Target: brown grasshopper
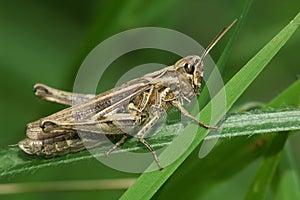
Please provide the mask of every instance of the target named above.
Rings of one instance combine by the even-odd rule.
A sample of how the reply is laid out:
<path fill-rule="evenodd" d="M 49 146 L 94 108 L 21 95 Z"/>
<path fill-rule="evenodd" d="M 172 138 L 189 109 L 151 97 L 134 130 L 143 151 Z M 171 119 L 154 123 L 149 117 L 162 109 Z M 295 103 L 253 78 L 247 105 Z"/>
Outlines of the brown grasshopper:
<path fill-rule="evenodd" d="M 45 155 L 46 157 L 66 154 L 72 152 L 80 151 L 87 148 L 93 148 L 99 144 L 98 136 L 104 136 L 111 138 L 118 136 L 122 138 L 109 150 L 104 154 L 107 156 L 114 150 L 124 143 L 126 139 L 131 135 L 135 135 L 139 141 L 147 147 L 152 153 L 159 169 L 163 168 L 160 163 L 155 151 L 151 146 L 144 138 L 145 133 L 161 118 L 170 107 L 174 106 L 185 116 L 191 119 L 206 129 L 215 128 L 207 125 L 191 115 L 183 106 L 185 103 L 189 103 L 194 96 L 199 95 L 199 91 L 203 77 L 204 65 L 203 61 L 213 47 L 232 26 L 236 21 L 235 19 L 228 27 L 223 29 L 205 50 L 201 56 L 188 56 L 179 60 L 173 65 L 128 82 L 120 86 L 98 95 L 80 94 L 62 91 L 40 84 L 34 85 L 34 92 L 41 99 L 71 106 L 63 110 L 28 124 L 26 133 L 27 138 L 19 142 L 18 145 L 22 150 L 29 154 Z M 88 137 L 80 138 L 78 132 L 85 134 Z M 138 131 L 135 130 L 136 127 L 141 127 Z"/>

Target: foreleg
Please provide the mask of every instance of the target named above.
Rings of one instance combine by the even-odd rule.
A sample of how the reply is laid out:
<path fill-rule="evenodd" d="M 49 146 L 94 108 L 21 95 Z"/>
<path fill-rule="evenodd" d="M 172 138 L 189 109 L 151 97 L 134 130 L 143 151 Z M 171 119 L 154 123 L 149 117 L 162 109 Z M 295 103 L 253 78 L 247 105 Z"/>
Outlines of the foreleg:
<path fill-rule="evenodd" d="M 198 119 L 191 115 L 189 113 L 181 104 L 179 101 L 172 101 L 172 105 L 173 105 L 185 116 L 191 119 L 201 126 L 207 129 L 218 129 L 218 127 L 206 125 L 206 124 L 202 122 Z"/>

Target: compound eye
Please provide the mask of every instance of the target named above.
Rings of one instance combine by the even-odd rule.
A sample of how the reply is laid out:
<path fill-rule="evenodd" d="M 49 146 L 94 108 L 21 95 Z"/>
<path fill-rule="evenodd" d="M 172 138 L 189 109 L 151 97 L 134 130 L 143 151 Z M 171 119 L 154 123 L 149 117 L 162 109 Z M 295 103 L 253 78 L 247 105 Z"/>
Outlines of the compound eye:
<path fill-rule="evenodd" d="M 185 63 L 183 67 L 184 67 L 185 71 L 189 74 L 193 74 L 193 73 L 195 69 L 194 65 L 188 64 L 190 63 Z"/>

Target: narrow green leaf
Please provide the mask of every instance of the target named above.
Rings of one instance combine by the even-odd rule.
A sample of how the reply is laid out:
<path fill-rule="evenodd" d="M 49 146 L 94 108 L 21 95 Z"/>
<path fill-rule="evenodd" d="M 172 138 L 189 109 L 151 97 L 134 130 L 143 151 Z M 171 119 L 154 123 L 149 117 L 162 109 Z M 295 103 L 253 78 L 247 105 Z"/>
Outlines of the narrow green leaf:
<path fill-rule="evenodd" d="M 227 103 L 226 110 L 229 110 L 239 97 L 254 80 L 269 62 L 292 35 L 298 27 L 300 23 L 300 12 L 295 18 L 262 49 L 226 84 L 225 88 L 227 99 Z M 174 163 L 163 170 L 149 173 L 145 173 L 140 176 L 135 184 L 128 189 L 120 199 L 150 199 L 162 185 L 188 156 L 200 143 L 207 134 L 206 130 L 200 129 L 197 134 L 200 135 L 195 138 L 188 150 Z M 184 145 L 189 134 L 191 134 L 191 126 L 187 126 L 181 135 L 174 140 L 179 145 Z M 210 102 L 202 111 L 203 121 L 208 121 L 211 115 L 210 111 L 212 106 Z M 173 149 L 167 148 L 160 156 L 161 161 L 167 158 L 174 153 Z M 218 95 L 211 101 L 218 101 L 219 95 Z M 219 119 L 214 120 L 220 120 L 222 116 L 219 116 Z M 180 142 L 176 139 L 180 137 Z"/>
<path fill-rule="evenodd" d="M 233 114 L 227 117 L 223 124 L 223 128 L 220 134 L 206 137 L 205 139 L 208 140 L 216 138 L 229 138 L 231 139 L 235 137 L 245 136 L 250 136 L 267 133 L 274 131 L 281 131 L 300 130 L 300 124 L 297 122 L 300 117 L 300 109 L 288 109 L 284 110 L 279 110 L 255 111 L 239 114 Z M 94 157 L 86 151 L 59 157 L 47 159 L 37 156 L 28 155 L 23 152 L 17 147 L 10 147 L 12 148 L 0 150 L 0 177 L 11 175 L 23 172 L 30 172 L 45 167 L 54 166 L 76 162 L 82 160 L 92 159 Z M 153 147 L 158 148 L 166 146 L 172 142 L 172 140 L 176 135 L 176 130 L 180 129 L 181 123 L 167 125 L 154 137 L 149 140 Z M 136 146 L 138 141 L 134 138 L 127 142 L 122 150 L 117 150 L 116 153 L 121 153 L 125 151 L 134 151 L 143 149 L 143 146 Z M 104 154 L 100 150 L 99 155 Z M 103 146 L 103 151 L 106 149 Z"/>
<path fill-rule="evenodd" d="M 191 158 L 199 157 L 200 151 L 195 150 L 190 154 L 188 159 L 172 174 L 172 178 L 164 186 L 160 188 L 153 198 L 156 199 L 175 199 L 179 196 L 184 196 L 188 199 L 199 199 L 199 194 L 205 194 L 216 182 L 211 181 L 222 179 L 221 177 L 225 177 L 228 175 L 224 173 L 218 173 L 215 169 L 213 174 L 211 169 L 220 164 L 212 161 L 209 157 L 211 156 L 217 160 L 218 156 L 222 158 L 227 156 L 226 152 L 231 154 L 231 150 L 235 151 L 235 146 L 240 145 L 243 138 L 234 139 L 230 138 L 230 146 L 227 145 L 225 149 L 223 144 L 222 148 L 215 147 L 209 155 L 204 158 L 195 160 Z M 232 48 L 240 32 L 247 17 L 253 1 L 251 0 L 245 0 L 239 19 L 232 29 L 227 35 L 231 35 L 217 63 L 218 70 L 221 75 L 225 68 L 227 61 L 231 55 Z M 208 91 L 208 87 L 204 87 L 201 91 L 201 94 L 198 99 L 200 111 L 209 102 L 210 96 Z M 215 139 L 211 141 L 206 141 L 201 145 L 201 157 L 204 155 L 203 152 L 209 152 L 218 139 Z M 230 156 L 230 159 L 226 158 L 227 166 L 231 169 L 223 171 L 232 171 L 232 166 L 238 166 L 235 164 L 235 160 L 240 158 L 241 153 Z M 209 79 L 206 85 L 215 85 L 214 79 Z M 259 150 L 259 149 L 254 152 L 251 152 L 253 159 Z M 247 152 L 246 145 L 242 147 L 246 150 L 241 149 L 241 152 Z M 210 171 L 210 173 L 203 174 L 202 171 Z M 182 185 L 186 186 L 184 190 L 182 190 Z M 252 159 L 250 154 L 248 161 Z M 218 152 L 217 156 L 212 156 Z M 243 166 L 241 161 L 239 166 Z M 201 166 L 200 170 L 197 166 Z M 211 175 L 216 178 L 209 177 Z M 208 157 L 208 160 L 204 159 Z M 232 165 L 228 164 L 232 162 Z"/>
<path fill-rule="evenodd" d="M 270 188 L 275 171 L 279 163 L 284 146 L 288 136 L 288 134 L 284 134 L 284 136 L 278 134 L 271 138 L 272 142 L 266 152 L 257 172 L 256 176 L 252 183 L 252 184 L 247 193 L 245 199 L 265 199 L 267 193 Z M 279 108 L 287 106 L 299 106 L 300 102 L 300 95 L 299 91 L 300 87 L 300 82 L 299 80 L 288 89 L 267 105 L 266 108 Z M 300 118 L 297 118 L 298 122 Z"/>
<path fill-rule="evenodd" d="M 246 17 L 247 16 L 253 1 L 251 0 L 246 0 L 244 4 L 244 9 L 243 7 L 242 13 L 238 20 L 236 26 L 235 24 L 234 30 L 221 55 L 217 63 L 218 70 L 222 73 L 224 71 L 228 58 L 229 60 L 230 53 L 231 55 L 233 45 L 237 38 L 245 21 Z M 201 110 L 208 102 L 209 100 L 209 94 L 208 87 L 204 87 L 199 98 L 199 106 Z"/>
<path fill-rule="evenodd" d="M 257 131 L 261 132 L 265 128 L 261 127 L 257 129 L 256 128 L 260 123 L 267 125 L 269 117 L 261 115 L 261 119 L 255 122 L 251 120 L 252 116 L 248 119 L 243 117 L 250 113 L 263 112 L 270 109 L 261 110 L 259 111 L 243 112 L 240 117 L 234 118 L 228 117 L 223 125 L 228 127 L 231 121 L 240 120 L 241 124 L 237 134 L 234 130 L 231 135 L 243 135 L 244 131 L 250 133 L 242 137 L 230 137 L 231 133 L 227 135 L 226 130 L 222 130 L 222 136 L 226 138 L 218 140 L 218 143 L 207 156 L 198 160 L 199 151 L 195 150 L 164 185 L 155 195 L 155 199 L 175 199 L 178 195 L 183 196 L 188 199 L 202 199 L 221 197 L 225 198 L 233 197 L 236 199 L 242 199 L 250 186 L 252 177 L 244 174 L 247 169 L 252 166 L 252 170 L 248 170 L 247 174 L 252 172 L 257 169 L 255 162 L 264 154 L 271 141 L 269 139 L 273 134 L 276 129 L 269 129 L 269 134 L 253 134 Z M 300 80 L 283 92 L 284 96 L 292 98 L 287 101 L 280 95 L 272 101 L 290 107 L 286 102 L 291 102 L 291 104 L 300 103 L 300 97 L 293 94 L 297 91 L 300 91 Z M 223 194 L 224 190 L 230 189 L 229 184 L 232 188 L 238 186 L 239 191 L 233 194 L 229 193 Z M 274 114 L 271 120 L 275 124 L 278 119 Z M 294 116 L 295 124 L 299 123 L 299 116 Z M 213 138 L 215 135 L 208 135 L 205 139 Z M 185 185 L 185 189 L 181 191 L 182 185 Z M 248 126 L 248 120 L 253 124 Z M 279 134 L 285 134 L 288 132 L 280 132 Z M 283 115 L 281 120 L 285 120 Z M 282 124 L 278 126 L 280 130 Z M 288 117 L 286 122 L 289 123 Z M 281 102 L 276 99 L 281 99 Z M 245 124 L 245 129 L 242 128 Z"/>
<path fill-rule="evenodd" d="M 0 195 L 15 194 L 20 193 L 22 194 L 27 193 L 38 192 L 42 193 L 53 192 L 62 192 L 79 191 L 83 192 L 97 190 L 95 191 L 104 190 L 122 190 L 127 188 L 134 183 L 135 179 L 133 178 L 124 178 L 122 179 L 110 179 L 94 180 L 60 181 L 41 182 L 29 183 L 8 183 L 0 184 Z"/>
<path fill-rule="evenodd" d="M 272 189 L 274 192 L 274 199 L 279 200 L 281 200 L 300 199 L 300 192 L 299 188 L 300 188 L 299 180 L 297 171 L 297 166 L 295 162 L 294 161 L 293 155 L 291 147 L 289 143 L 287 143 L 283 151 L 283 153 L 277 172 L 278 172 L 278 176 L 275 180 L 275 184 L 273 179 L 273 185 L 274 185 Z"/>
<path fill-rule="evenodd" d="M 252 184 L 248 191 L 247 196 L 246 194 L 245 200 L 260 199 L 265 199 L 268 190 L 271 184 L 272 179 L 278 164 L 281 158 L 281 151 L 283 148 L 288 136 L 287 132 L 286 134 L 281 134 L 277 135 L 273 138 L 269 148 L 264 155 L 264 158 L 262 162 L 256 175 L 255 179 Z"/>

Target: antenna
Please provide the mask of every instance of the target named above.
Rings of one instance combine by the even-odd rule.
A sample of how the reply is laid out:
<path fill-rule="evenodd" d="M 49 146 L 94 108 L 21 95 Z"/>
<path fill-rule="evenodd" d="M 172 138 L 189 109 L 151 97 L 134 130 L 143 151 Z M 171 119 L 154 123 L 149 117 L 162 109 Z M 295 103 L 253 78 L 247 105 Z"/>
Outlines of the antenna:
<path fill-rule="evenodd" d="M 203 60 L 207 55 L 210 51 L 217 43 L 225 34 L 236 22 L 239 19 L 235 19 L 228 27 L 224 27 L 219 33 L 212 41 L 207 47 L 203 53 L 200 58 L 200 60 Z"/>

